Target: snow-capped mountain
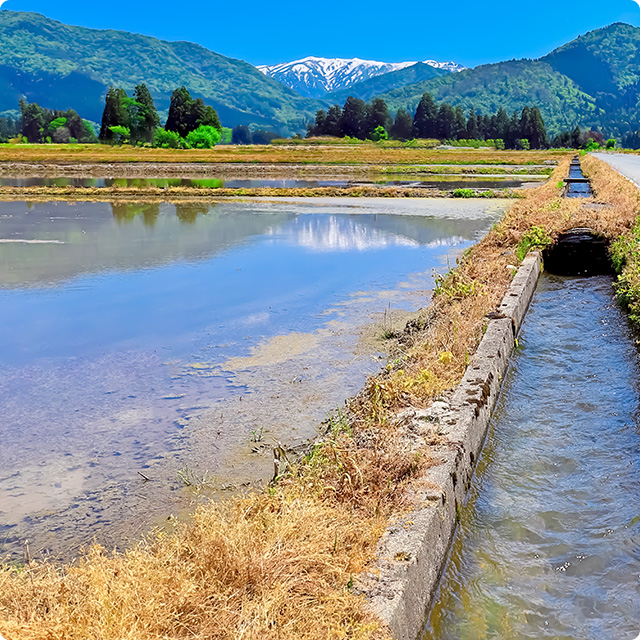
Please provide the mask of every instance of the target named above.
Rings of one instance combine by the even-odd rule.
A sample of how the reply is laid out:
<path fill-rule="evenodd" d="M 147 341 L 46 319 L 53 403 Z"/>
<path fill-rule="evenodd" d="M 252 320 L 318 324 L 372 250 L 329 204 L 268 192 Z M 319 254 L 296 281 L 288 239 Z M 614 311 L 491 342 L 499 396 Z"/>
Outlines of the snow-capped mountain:
<path fill-rule="evenodd" d="M 300 60 L 273 65 L 261 65 L 256 67 L 267 75 L 281 82 L 303 96 L 312 97 L 319 97 L 329 92 L 345 89 L 356 83 L 367 79 L 414 65 L 416 61 L 389 63 L 358 59 L 323 58 L 310 56 Z M 464 70 L 463 66 L 453 62 L 438 62 L 428 59 L 425 63 L 431 66 L 452 72 Z"/>

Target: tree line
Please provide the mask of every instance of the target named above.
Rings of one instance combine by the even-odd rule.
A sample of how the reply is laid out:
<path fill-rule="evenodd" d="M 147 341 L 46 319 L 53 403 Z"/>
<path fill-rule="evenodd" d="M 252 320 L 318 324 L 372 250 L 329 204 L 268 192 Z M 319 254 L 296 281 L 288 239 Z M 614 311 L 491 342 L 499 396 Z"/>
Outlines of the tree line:
<path fill-rule="evenodd" d="M 211 148 L 221 141 L 222 134 L 222 126 L 217 113 L 210 105 L 206 105 L 202 99 L 193 99 L 185 85 L 172 92 L 168 115 L 164 128 L 160 127 L 160 120 L 152 97 L 145 83 L 135 86 L 133 96 L 129 97 L 124 89 L 111 86 L 107 92 L 99 137 L 100 141 L 109 144 L 127 142 L 134 144 L 144 144 L 164 148 Z"/>
<path fill-rule="evenodd" d="M 73 142 L 92 143 L 97 141 L 96 136 L 90 123 L 84 120 L 72 108 L 65 111 L 42 108 L 36 103 L 27 103 L 24 99 L 20 99 L 19 105 L 21 116 L 19 120 L 19 126 L 14 122 L 14 136 L 20 135 L 30 143 L 69 143 Z"/>
<path fill-rule="evenodd" d="M 466 117 L 462 107 L 455 107 L 445 102 L 438 104 L 429 93 L 424 93 L 413 115 L 403 108 L 399 109 L 393 120 L 384 99 L 376 98 L 369 104 L 355 97 L 349 97 L 342 108 L 338 105 L 331 106 L 327 111 L 321 110 L 317 112 L 315 122 L 308 125 L 307 136 L 331 136 L 378 140 L 389 137 L 400 140 L 408 140 L 416 138 L 430 138 L 442 140 L 461 140 L 465 139 L 502 141 L 506 148 L 543 148 L 549 145 L 544 122 L 539 108 L 526 106 L 519 112 L 513 112 L 510 116 L 502 107 L 493 115 L 476 114 L 472 108 Z"/>

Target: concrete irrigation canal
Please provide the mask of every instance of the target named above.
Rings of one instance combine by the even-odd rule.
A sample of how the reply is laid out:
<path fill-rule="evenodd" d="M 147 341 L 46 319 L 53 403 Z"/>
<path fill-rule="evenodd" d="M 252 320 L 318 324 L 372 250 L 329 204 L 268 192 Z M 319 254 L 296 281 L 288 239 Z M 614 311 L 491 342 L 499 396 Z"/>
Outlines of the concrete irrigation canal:
<path fill-rule="evenodd" d="M 550 251 L 526 257 L 496 314 L 491 315 L 483 340 L 453 396 L 417 417 L 432 421 L 457 444 L 456 450 L 429 477 L 435 489 L 421 494 L 425 507 L 394 523 L 388 530 L 379 554 L 379 573 L 369 590 L 374 607 L 391 627 L 395 638 L 428 640 L 535 639 L 635 639 L 640 629 L 640 364 L 637 335 L 613 297 L 612 272 L 605 241 L 589 228 L 574 228 L 560 235 Z M 575 158 L 562 193 L 569 198 L 591 197 L 591 187 Z M 636 157 L 631 164 L 640 173 L 640 163 Z"/>

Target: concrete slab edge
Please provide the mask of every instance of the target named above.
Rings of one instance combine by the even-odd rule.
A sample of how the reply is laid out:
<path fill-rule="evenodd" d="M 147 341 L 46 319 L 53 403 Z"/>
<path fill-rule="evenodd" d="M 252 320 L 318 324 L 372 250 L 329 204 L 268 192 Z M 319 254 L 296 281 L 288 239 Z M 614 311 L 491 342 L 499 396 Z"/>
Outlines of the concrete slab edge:
<path fill-rule="evenodd" d="M 366 595 L 373 610 L 389 626 L 395 640 L 415 640 L 422 630 L 426 615 L 436 593 L 455 533 L 460 510 L 465 502 L 477 461 L 484 443 L 491 415 L 497 401 L 517 335 L 536 287 L 542 266 L 541 253 L 535 252 L 527 256 L 516 273 L 494 319 L 488 320 L 486 332 L 461 381 L 448 402 L 437 401 L 427 410 L 413 410 L 411 427 L 418 433 L 437 432 L 446 436 L 447 443 L 435 452 L 443 462 L 429 469 L 417 484 L 416 509 L 391 522 L 379 544 L 376 570 L 359 577 L 358 586 Z"/>

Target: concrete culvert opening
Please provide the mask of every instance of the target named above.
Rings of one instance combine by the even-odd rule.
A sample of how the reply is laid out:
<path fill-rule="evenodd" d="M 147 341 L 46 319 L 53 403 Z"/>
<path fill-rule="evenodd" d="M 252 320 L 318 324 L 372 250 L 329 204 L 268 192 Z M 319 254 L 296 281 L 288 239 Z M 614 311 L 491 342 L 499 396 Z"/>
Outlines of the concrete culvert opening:
<path fill-rule="evenodd" d="M 562 233 L 551 247 L 544 251 L 544 266 L 546 271 L 555 275 L 574 276 L 591 276 L 612 274 L 613 270 L 608 251 L 609 243 L 605 238 L 589 228 L 575 228 Z"/>

